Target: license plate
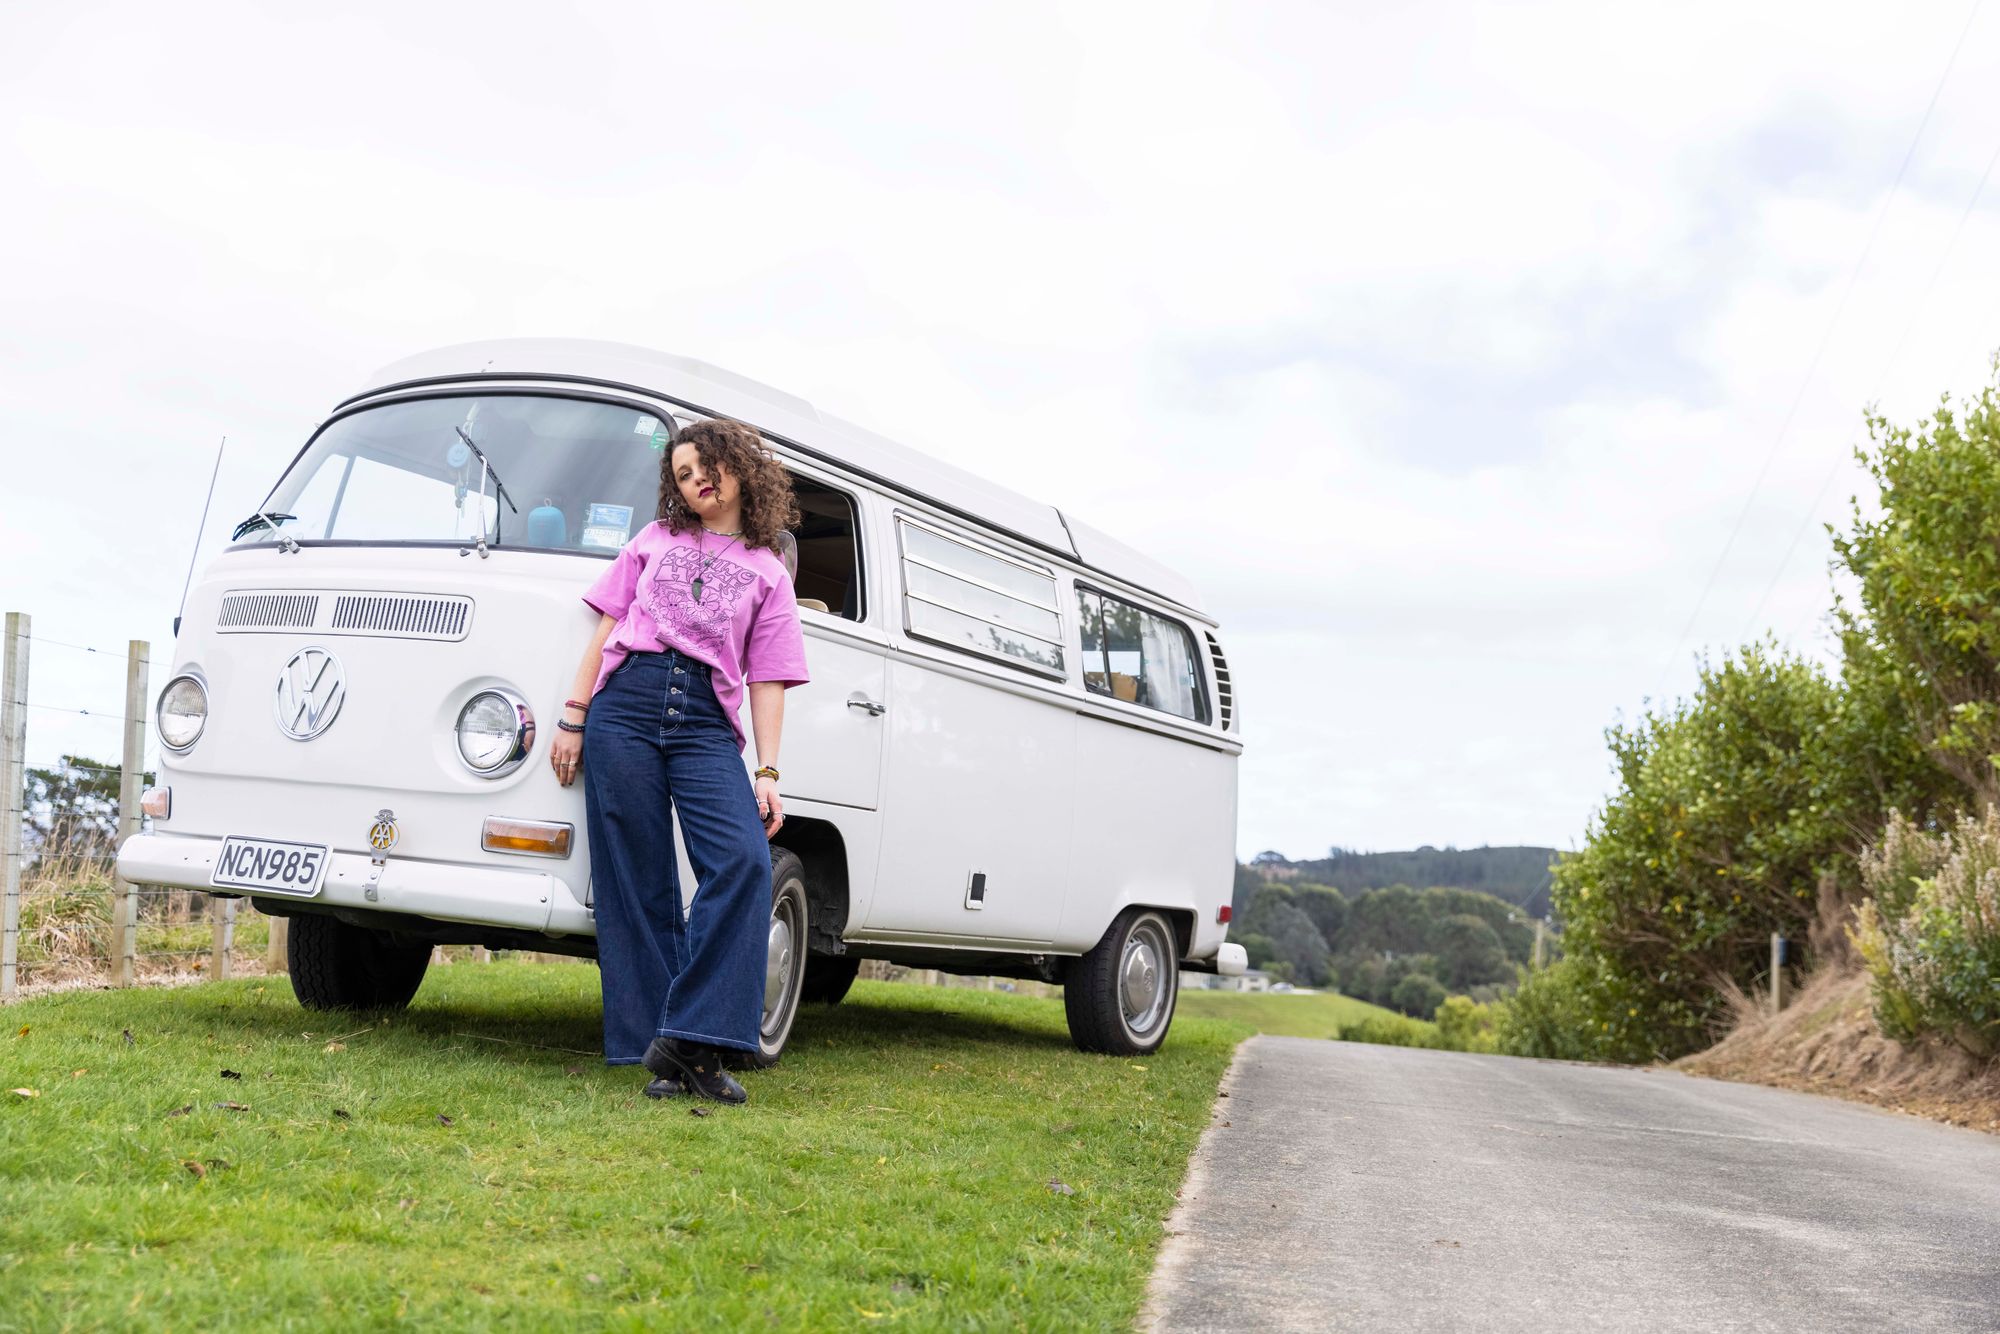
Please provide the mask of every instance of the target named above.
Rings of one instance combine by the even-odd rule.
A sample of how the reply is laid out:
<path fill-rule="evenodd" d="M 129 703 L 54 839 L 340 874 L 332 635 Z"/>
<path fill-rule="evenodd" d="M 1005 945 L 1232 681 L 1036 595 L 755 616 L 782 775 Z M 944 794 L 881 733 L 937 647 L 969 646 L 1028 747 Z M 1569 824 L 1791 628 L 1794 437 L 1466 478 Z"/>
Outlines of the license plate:
<path fill-rule="evenodd" d="M 217 855 L 211 877 L 213 886 L 247 889 L 300 897 L 312 897 L 319 892 L 329 860 L 329 849 L 323 845 L 229 836 Z"/>

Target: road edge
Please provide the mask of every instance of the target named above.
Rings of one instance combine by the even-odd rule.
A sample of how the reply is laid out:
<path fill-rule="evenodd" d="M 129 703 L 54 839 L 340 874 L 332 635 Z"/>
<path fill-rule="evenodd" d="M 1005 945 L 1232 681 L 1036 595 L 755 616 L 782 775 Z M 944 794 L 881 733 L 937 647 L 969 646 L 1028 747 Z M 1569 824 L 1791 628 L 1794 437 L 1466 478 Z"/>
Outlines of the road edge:
<path fill-rule="evenodd" d="M 1233 1095 L 1236 1080 L 1250 1046 L 1263 1040 L 1263 1034 L 1252 1034 L 1237 1045 L 1221 1078 L 1210 1109 L 1210 1118 L 1190 1157 L 1187 1171 L 1175 1195 L 1176 1203 L 1164 1224 L 1165 1239 L 1157 1254 L 1134 1325 L 1136 1331 L 1155 1331 L 1164 1315 L 1165 1286 L 1192 1263 L 1194 1244 L 1188 1235 L 1194 1206 L 1209 1190 L 1212 1176 L 1211 1165 L 1218 1130 L 1228 1125 L 1222 1106 L 1223 1099 Z"/>

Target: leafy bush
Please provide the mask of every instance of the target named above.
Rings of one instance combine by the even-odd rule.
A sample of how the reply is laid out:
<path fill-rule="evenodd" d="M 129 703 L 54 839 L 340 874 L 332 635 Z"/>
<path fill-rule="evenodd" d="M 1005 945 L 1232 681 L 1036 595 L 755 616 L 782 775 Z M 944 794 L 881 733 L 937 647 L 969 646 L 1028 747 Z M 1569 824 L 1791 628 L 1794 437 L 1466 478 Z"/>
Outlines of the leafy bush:
<path fill-rule="evenodd" d="M 1857 505 L 1852 530 L 1834 541 L 1839 561 L 1856 582 L 1858 607 L 1836 602 L 1848 677 L 1859 696 L 1898 720 L 1915 746 L 1984 806 L 2000 800 L 2000 683 L 1993 666 L 2000 658 L 2000 400 L 1991 386 L 1957 410 L 1945 403 L 1913 430 L 1874 416 L 1868 423 L 1872 448 L 1857 453 L 1880 488 L 1880 515 L 1864 518 Z M 1910 811 L 1917 804 L 1899 799 L 1891 804 Z"/>
<path fill-rule="evenodd" d="M 1480 1052 L 1497 1051 L 1496 1030 L 1504 1005 L 1480 1004 L 1465 996 L 1449 996 L 1435 1011 L 1435 1022 L 1441 1045 L 1453 1050 Z"/>
<path fill-rule="evenodd" d="M 1877 1021 L 1887 1036 L 1907 1042 L 1940 1037 L 1983 1059 L 2000 1055 L 2000 812 L 1989 806 L 1982 815 L 1962 817 L 1946 834 L 1927 835 L 1899 817 L 1892 820 L 1880 846 L 1862 862 L 1874 898 L 1861 907 L 1853 935 L 1870 971 Z"/>
<path fill-rule="evenodd" d="M 1495 1029 L 1503 1007 L 1478 1004 L 1463 996 L 1450 996 L 1435 1007 L 1436 1022 L 1401 1016 L 1373 1015 L 1338 1028 L 1336 1040 L 1396 1046 L 1458 1051 L 1489 1052 L 1495 1051 Z"/>
<path fill-rule="evenodd" d="M 1669 1059 L 1703 1045 L 1712 1017 L 1710 1005 L 1675 995 L 1597 953 L 1569 954 L 1546 969 L 1527 973 L 1496 1019 L 1495 1049 L 1507 1054 L 1562 1059 L 1641 1063 Z"/>
<path fill-rule="evenodd" d="M 1341 1025 L 1336 1032 L 1336 1040 L 1405 1047 L 1440 1049 L 1442 1044 L 1435 1026 L 1418 1020 L 1400 1016 L 1378 1016 L 1372 1015 L 1354 1023 Z"/>

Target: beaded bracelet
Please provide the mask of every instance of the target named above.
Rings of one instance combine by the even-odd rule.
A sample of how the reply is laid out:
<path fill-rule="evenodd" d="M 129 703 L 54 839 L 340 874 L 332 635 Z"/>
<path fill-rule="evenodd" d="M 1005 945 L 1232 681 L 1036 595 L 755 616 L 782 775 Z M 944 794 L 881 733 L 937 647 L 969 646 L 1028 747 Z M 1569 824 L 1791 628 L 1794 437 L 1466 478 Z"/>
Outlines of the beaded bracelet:
<path fill-rule="evenodd" d="M 564 719 L 557 719 L 556 724 L 559 730 L 569 733 L 582 733 L 586 730 L 584 725 L 572 723 Z"/>
<path fill-rule="evenodd" d="M 779 780 L 780 776 L 779 772 L 775 767 L 765 766 L 757 769 L 753 772 L 753 780 L 768 777 L 775 781 Z"/>

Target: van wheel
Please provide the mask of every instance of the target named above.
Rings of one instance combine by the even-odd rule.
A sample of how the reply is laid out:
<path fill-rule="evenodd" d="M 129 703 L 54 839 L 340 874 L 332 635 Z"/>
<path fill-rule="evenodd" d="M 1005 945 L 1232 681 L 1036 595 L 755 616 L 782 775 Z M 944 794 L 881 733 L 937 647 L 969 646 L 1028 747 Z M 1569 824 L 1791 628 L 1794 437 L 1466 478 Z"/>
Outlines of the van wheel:
<path fill-rule="evenodd" d="M 432 949 L 428 943 L 395 945 L 386 936 L 324 915 L 302 914 L 291 917 L 287 943 L 287 957 L 293 989 L 301 1005 L 310 1010 L 406 1008 L 423 980 Z"/>
<path fill-rule="evenodd" d="M 809 956 L 801 1001 L 831 1005 L 838 1004 L 849 991 L 858 974 L 860 961 L 857 956 Z"/>
<path fill-rule="evenodd" d="M 752 1068 L 769 1068 L 780 1061 L 798 1010 L 807 971 L 808 905 L 803 864 L 799 857 L 787 849 L 772 850 L 773 901 L 768 933 L 763 1012 L 759 1032 L 759 1051 L 741 1054 L 743 1063 Z"/>
<path fill-rule="evenodd" d="M 1122 912 L 1099 943 L 1067 966 L 1063 1000 L 1073 1044 L 1082 1051 L 1118 1055 L 1143 1055 L 1157 1050 L 1165 1038 L 1174 1013 L 1178 994 L 1179 952 L 1176 933 L 1167 918 L 1157 910 L 1135 907 Z"/>

